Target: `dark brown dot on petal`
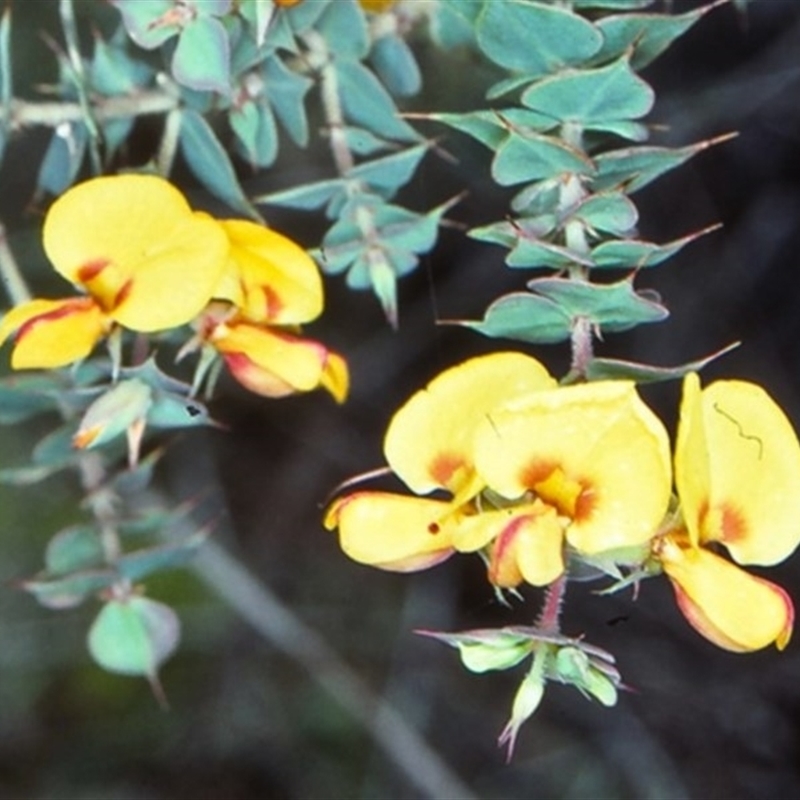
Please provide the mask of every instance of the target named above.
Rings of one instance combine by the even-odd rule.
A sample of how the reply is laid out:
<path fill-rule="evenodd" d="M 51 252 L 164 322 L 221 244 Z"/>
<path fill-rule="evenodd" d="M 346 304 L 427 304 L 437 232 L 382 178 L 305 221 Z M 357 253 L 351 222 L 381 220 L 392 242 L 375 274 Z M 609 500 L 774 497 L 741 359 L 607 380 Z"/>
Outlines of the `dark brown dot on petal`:
<path fill-rule="evenodd" d="M 432 534 L 436 534 L 440 532 L 440 526 L 435 522 L 433 522 L 428 525 L 428 531 Z"/>

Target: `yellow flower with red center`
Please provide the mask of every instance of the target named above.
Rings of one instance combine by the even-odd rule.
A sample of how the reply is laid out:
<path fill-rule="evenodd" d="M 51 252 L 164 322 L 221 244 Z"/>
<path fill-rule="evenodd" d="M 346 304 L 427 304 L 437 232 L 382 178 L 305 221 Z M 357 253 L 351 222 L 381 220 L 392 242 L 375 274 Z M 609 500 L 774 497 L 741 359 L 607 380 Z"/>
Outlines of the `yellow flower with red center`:
<path fill-rule="evenodd" d="M 228 238 L 229 254 L 225 268 L 213 292 L 213 296 L 230 304 L 213 303 L 207 310 L 200 324 L 200 336 L 221 355 L 233 376 L 249 390 L 274 398 L 324 387 L 339 403 L 345 399 L 349 386 L 347 365 L 343 358 L 316 341 L 300 336 L 298 326 L 319 316 L 323 307 L 323 288 L 317 265 L 303 249 L 285 236 L 255 223 L 242 220 L 226 220 L 219 223 Z"/>
<path fill-rule="evenodd" d="M 486 486 L 474 467 L 473 442 L 476 427 L 495 406 L 511 399 L 555 386 L 555 381 L 538 361 L 519 353 L 503 352 L 468 360 L 439 374 L 426 388 L 416 393 L 395 413 L 384 439 L 384 452 L 392 472 L 418 496 L 441 490 L 452 496 L 449 501 L 377 491 L 362 491 L 337 499 L 326 512 L 325 525 L 330 530 L 338 528 L 343 552 L 358 562 L 394 571 L 420 570 L 444 560 L 458 550 L 460 539 L 482 534 L 490 538 L 509 524 L 506 510 L 479 510 L 475 498 Z"/>
<path fill-rule="evenodd" d="M 490 545 L 489 577 L 496 585 L 514 587 L 523 581 L 543 586 L 561 575 L 565 568 L 564 545 L 588 556 L 649 542 L 668 508 L 671 483 L 669 440 L 663 425 L 639 397 L 633 383 L 625 381 L 602 381 L 542 391 L 492 411 L 480 426 L 475 438 L 475 461 L 478 472 L 492 490 L 508 501 L 525 504 L 527 498 L 537 498 L 527 514 L 520 514 L 520 506 L 513 509 L 517 519 L 492 540 L 476 538 L 470 544 L 472 548 Z"/>
<path fill-rule="evenodd" d="M 52 204 L 44 222 L 44 250 L 58 273 L 86 292 L 86 296 L 57 300 L 33 300 L 13 308 L 0 323 L 0 343 L 16 332 L 11 364 L 14 369 L 51 368 L 63 366 L 86 357 L 115 323 L 136 331 L 150 332 L 181 326 L 195 317 L 207 303 L 226 263 L 228 242 L 220 226 L 206 215 L 194 212 L 180 192 L 161 177 L 134 174 L 95 178 L 73 187 Z"/>
<path fill-rule="evenodd" d="M 654 552 L 672 583 L 679 606 L 691 624 L 711 642 L 731 651 L 752 651 L 774 643 L 781 650 L 790 638 L 794 614 L 791 600 L 783 589 L 761 578 L 749 574 L 718 553 L 721 544 L 737 564 L 771 566 L 787 558 L 800 542 L 800 443 L 785 414 L 761 387 L 745 381 L 717 381 L 701 391 L 698 375 L 692 373 L 685 378 L 675 456 L 675 481 L 683 516 L 683 525 L 667 532 L 654 543 Z"/>

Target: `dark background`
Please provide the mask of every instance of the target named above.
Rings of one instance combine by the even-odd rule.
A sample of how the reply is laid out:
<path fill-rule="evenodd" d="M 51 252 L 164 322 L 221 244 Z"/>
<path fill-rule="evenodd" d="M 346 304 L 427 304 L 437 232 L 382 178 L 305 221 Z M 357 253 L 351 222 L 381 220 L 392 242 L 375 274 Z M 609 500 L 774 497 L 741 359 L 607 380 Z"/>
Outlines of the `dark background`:
<path fill-rule="evenodd" d="M 317 630 L 378 695 L 395 705 L 478 798 L 786 798 L 800 796 L 800 643 L 745 656 L 721 652 L 696 634 L 677 611 L 666 579 L 648 581 L 634 604 L 629 592 L 598 599 L 587 584 L 570 585 L 564 630 L 612 650 L 630 687 L 613 710 L 586 701 L 572 689 L 551 686 L 537 715 L 523 727 L 511 766 L 496 747 L 521 671 L 472 675 L 461 667 L 455 652 L 412 633 L 416 627 L 449 630 L 527 622 L 535 615 L 541 595 L 531 588 L 511 612 L 496 602 L 477 558 L 457 557 L 429 572 L 408 576 L 384 573 L 348 562 L 320 523 L 321 504 L 340 480 L 382 464 L 381 437 L 395 408 L 438 371 L 472 355 L 514 344 L 483 339 L 469 330 L 438 325 L 436 320 L 477 317 L 497 294 L 523 286 L 526 275 L 502 266 L 503 250 L 467 240 L 459 230 L 448 227 L 420 270 L 400 285 L 400 331 L 389 330 L 374 299 L 328 279 L 326 315 L 307 331 L 347 355 L 353 376 L 352 396 L 342 408 L 320 394 L 273 402 L 253 398 L 228 382 L 213 411 L 230 429 L 185 435 L 168 460 L 160 485 L 178 500 L 203 495 L 205 517 L 217 519 L 215 542 L 246 565 L 300 620 Z M 172 710 L 160 711 L 145 682 L 104 674 L 91 663 L 83 642 L 96 606 L 61 613 L 49 612 L 9 587 L 0 593 L 0 798 L 90 800 L 421 797 L 419 781 L 397 767 L 346 707 L 320 689 L 311 674 L 331 666 L 314 660 L 302 667 L 258 634 L 191 570 L 151 579 L 148 594 L 180 608 L 185 642 L 161 674 Z M 800 5 L 796 0 L 754 0 L 744 20 L 727 5 L 712 12 L 644 73 L 659 97 L 651 120 L 669 127 L 654 142 L 681 145 L 736 130 L 740 137 L 708 151 L 636 195 L 643 237 L 662 242 L 719 221 L 725 226 L 637 280 L 661 293 L 672 315 L 665 323 L 614 336 L 598 347 L 599 354 L 669 365 L 692 360 L 739 339 L 741 347 L 705 370 L 704 379 L 735 376 L 764 384 L 793 420 L 800 420 Z M 0 491 L 2 578 L 9 580 L 37 571 L 47 538 L 74 516 L 75 484 L 63 477 L 29 489 Z M 448 215 L 468 227 L 503 218 L 510 195 L 488 181 L 488 153 L 453 133 L 443 143 L 459 163 L 428 157 L 402 202 L 423 211 L 467 186 L 471 194 Z M 38 248 L 40 215 L 28 205 L 46 133 L 32 130 L 15 140 L 0 174 L 0 214 L 37 291 L 56 292 Z M 477 103 L 488 75 L 466 52 L 439 56 L 424 43 L 419 53 L 431 85 L 412 107 L 458 110 Z M 310 161 L 287 145 L 277 168 L 262 176 L 241 175 L 250 194 L 331 172 L 323 148 Z M 21 40 L 40 48 L 31 31 L 52 25 L 55 3 L 40 0 L 16 6 Z M 311 247 L 324 229 L 315 217 L 275 213 L 269 221 Z M 0 430 L 2 465 L 25 460 L 31 428 Z M 648 387 L 646 397 L 673 429 L 679 386 Z M 796 558 L 767 572 L 800 603 L 800 561 Z M 569 360 L 565 348 L 528 349 L 559 374 Z M 24 45 L 16 49 L 33 76 L 39 68 Z M 303 642 L 302 629 L 290 627 L 282 644 Z M 143 151 L 154 132 L 144 125 Z"/>

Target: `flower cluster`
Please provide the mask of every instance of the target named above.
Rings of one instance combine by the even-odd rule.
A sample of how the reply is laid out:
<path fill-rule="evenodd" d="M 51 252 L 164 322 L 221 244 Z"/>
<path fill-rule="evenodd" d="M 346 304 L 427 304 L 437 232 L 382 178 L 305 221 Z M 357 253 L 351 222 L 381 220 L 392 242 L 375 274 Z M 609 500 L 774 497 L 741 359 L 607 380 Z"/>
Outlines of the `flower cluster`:
<path fill-rule="evenodd" d="M 217 221 L 203 212 L 193 211 L 182 194 L 167 181 L 156 176 L 131 174 L 93 179 L 72 188 L 52 204 L 44 223 L 44 248 L 56 271 L 84 292 L 80 296 L 56 300 L 36 299 L 13 308 L 0 322 L 0 343 L 16 333 L 11 362 L 14 369 L 58 368 L 87 357 L 101 339 L 119 327 L 138 332 L 164 331 L 195 321 L 199 340 L 220 354 L 235 378 L 253 392 L 272 397 L 323 387 L 341 402 L 347 393 L 348 377 L 345 361 L 318 342 L 300 337 L 297 326 L 318 316 L 323 306 L 322 284 L 315 262 L 293 241 L 256 223 L 240 220 Z"/>
<path fill-rule="evenodd" d="M 492 585 L 510 589 L 524 583 L 545 587 L 568 572 L 572 560 L 622 562 L 629 568 L 656 565 L 670 578 L 685 617 L 712 642 L 732 650 L 755 650 L 773 642 L 783 648 L 792 630 L 792 603 L 780 587 L 744 572 L 716 550 L 722 544 L 738 564 L 768 565 L 785 559 L 799 543 L 800 444 L 781 410 L 758 386 L 738 381 L 717 382 L 701 392 L 696 373 L 686 378 L 675 457 L 675 481 L 680 505 L 676 511 L 668 435 L 661 422 L 641 400 L 632 381 L 606 381 L 560 387 L 538 361 L 518 353 L 497 353 L 467 361 L 444 372 L 409 400 L 392 418 L 383 447 L 391 470 L 415 495 L 361 490 L 333 501 L 325 517 L 326 528 L 338 529 L 343 550 L 355 561 L 387 569 L 407 572 L 432 566 L 457 551 L 483 553 Z M 448 493 L 449 499 L 420 497 L 438 490 Z"/>

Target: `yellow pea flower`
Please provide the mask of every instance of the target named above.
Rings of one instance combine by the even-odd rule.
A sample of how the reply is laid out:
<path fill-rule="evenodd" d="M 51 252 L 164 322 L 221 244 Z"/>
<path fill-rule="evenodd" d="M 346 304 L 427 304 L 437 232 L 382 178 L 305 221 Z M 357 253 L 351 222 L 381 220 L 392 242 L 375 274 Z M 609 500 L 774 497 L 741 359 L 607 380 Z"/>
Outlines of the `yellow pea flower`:
<path fill-rule="evenodd" d="M 338 499 L 329 507 L 323 524 L 330 530 L 338 529 L 343 552 L 358 562 L 395 571 L 419 570 L 433 565 L 450 556 L 457 549 L 480 549 L 471 546 L 474 541 L 492 540 L 521 516 L 536 516 L 542 511 L 531 504 L 524 509 L 481 509 L 477 495 L 486 487 L 474 464 L 474 433 L 491 409 L 514 398 L 554 387 L 557 383 L 537 360 L 519 353 L 504 352 L 473 358 L 443 372 L 402 406 L 393 417 L 384 440 L 384 452 L 392 472 L 414 492 L 413 496 L 365 490 Z M 449 493 L 450 501 L 418 497 L 440 489 Z"/>
<path fill-rule="evenodd" d="M 199 336 L 221 355 L 234 378 L 252 392 L 274 398 L 324 387 L 338 402 L 343 402 L 349 390 L 349 376 L 345 360 L 319 342 L 300 336 L 297 326 L 318 317 L 323 307 L 323 285 L 317 265 L 300 246 L 281 234 L 252 222 L 241 220 L 225 220 L 218 223 L 228 238 L 229 250 L 225 267 L 213 292 L 214 297 L 229 304 L 213 303 L 206 309 L 199 324 Z"/>
<path fill-rule="evenodd" d="M 115 322 L 132 330 L 150 332 L 181 326 L 196 316 L 209 300 L 225 265 L 229 242 L 220 226 L 204 214 L 194 213 L 181 193 L 163 178 L 146 175 L 121 175 L 96 178 L 74 186 L 53 203 L 45 219 L 43 235 L 45 251 L 57 272 L 87 293 L 87 297 L 53 301 L 33 300 L 12 310 L 0 323 L 0 344 L 15 331 L 17 335 L 11 364 L 15 369 L 60 367 L 86 356 Z"/>
<path fill-rule="evenodd" d="M 365 11 L 373 13 L 381 13 L 389 9 L 397 0 L 358 0 L 359 3 Z"/>
<path fill-rule="evenodd" d="M 699 632 L 718 646 L 734 651 L 752 651 L 774 643 L 783 650 L 791 635 L 794 614 L 791 600 L 781 587 L 743 571 L 715 551 L 722 545 L 738 565 L 772 565 L 786 559 L 800 543 L 800 443 L 785 414 L 761 387 L 745 381 L 717 381 L 701 391 L 697 374 L 685 377 L 675 455 L 675 478 L 685 526 L 669 531 L 655 542 L 654 552 L 672 583 L 680 609 Z"/>
<path fill-rule="evenodd" d="M 492 490 L 509 501 L 525 504 L 533 496 L 538 504 L 537 512 L 504 529 L 495 540 L 478 537 L 458 549 L 475 549 L 491 544 L 489 578 L 500 586 L 515 586 L 523 581 L 543 586 L 562 574 L 564 542 L 580 553 L 591 554 L 642 544 L 652 538 L 668 507 L 671 485 L 671 471 L 668 436 L 662 424 L 637 395 L 633 382 L 605 381 L 541 391 L 491 412 L 477 430 L 475 445 L 476 470 Z"/>

